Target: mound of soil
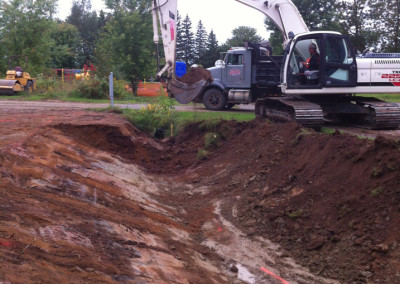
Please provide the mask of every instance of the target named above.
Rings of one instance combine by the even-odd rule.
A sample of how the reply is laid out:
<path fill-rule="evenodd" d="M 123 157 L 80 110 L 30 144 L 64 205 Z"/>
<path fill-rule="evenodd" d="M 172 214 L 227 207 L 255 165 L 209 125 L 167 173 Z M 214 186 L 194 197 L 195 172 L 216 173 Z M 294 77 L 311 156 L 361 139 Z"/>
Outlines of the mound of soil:
<path fill-rule="evenodd" d="M 213 81 L 213 79 L 210 71 L 201 67 L 191 67 L 189 71 L 185 75 L 178 79 L 180 82 L 185 83 L 189 85 L 193 84 L 202 80 L 205 80 L 211 82 Z"/>
<path fill-rule="evenodd" d="M 308 266 L 314 273 L 339 280 L 343 283 L 398 283 L 400 279 L 399 269 L 400 213 L 400 143 L 380 136 L 374 141 L 359 138 L 349 135 L 336 133 L 333 135 L 316 133 L 311 130 L 306 130 L 295 124 L 272 124 L 254 121 L 249 123 L 238 123 L 226 122 L 218 126 L 215 132 L 226 138 L 201 166 L 195 168 L 196 175 L 191 181 L 212 186 L 215 198 L 224 199 L 224 216 L 243 229 L 249 237 L 263 236 L 281 244 L 287 253 Z M 195 140 L 201 139 L 201 135 L 192 132 L 190 136 Z"/>

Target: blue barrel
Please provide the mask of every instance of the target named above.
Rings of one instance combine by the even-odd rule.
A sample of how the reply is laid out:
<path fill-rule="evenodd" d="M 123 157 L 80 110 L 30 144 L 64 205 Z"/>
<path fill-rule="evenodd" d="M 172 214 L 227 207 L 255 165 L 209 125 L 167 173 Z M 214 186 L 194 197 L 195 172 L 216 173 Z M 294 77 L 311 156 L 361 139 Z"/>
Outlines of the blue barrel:
<path fill-rule="evenodd" d="M 186 73 L 186 63 L 184 62 L 177 61 L 175 64 L 175 74 L 177 77 L 181 77 L 185 75 Z"/>

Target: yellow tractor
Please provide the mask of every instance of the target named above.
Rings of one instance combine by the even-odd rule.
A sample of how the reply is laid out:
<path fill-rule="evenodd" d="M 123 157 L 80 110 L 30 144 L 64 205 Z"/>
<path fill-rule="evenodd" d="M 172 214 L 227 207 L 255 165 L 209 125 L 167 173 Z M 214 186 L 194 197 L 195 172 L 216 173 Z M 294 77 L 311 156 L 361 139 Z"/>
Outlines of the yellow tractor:
<path fill-rule="evenodd" d="M 9 58 L 9 70 L 7 71 L 6 78 L 0 80 L 0 95 L 13 95 L 19 92 L 24 91 L 30 93 L 36 90 L 36 80 L 30 77 L 29 73 L 25 72 L 28 65 L 28 57 L 21 55 L 14 55 Z M 18 66 L 12 67 L 12 63 L 18 59 L 22 57 L 25 61 L 25 67 Z"/>

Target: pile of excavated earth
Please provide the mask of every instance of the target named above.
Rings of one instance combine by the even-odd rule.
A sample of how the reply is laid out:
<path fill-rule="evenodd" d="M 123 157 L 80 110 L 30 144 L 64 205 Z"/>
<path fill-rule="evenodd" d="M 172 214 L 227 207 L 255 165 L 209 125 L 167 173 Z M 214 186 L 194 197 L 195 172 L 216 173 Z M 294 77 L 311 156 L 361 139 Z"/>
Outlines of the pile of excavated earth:
<path fill-rule="evenodd" d="M 196 83 L 202 80 L 212 82 L 213 80 L 212 76 L 210 71 L 201 67 L 191 67 L 188 73 L 184 74 L 182 77 L 178 79 L 180 82 L 185 83 L 189 85 Z"/>
<path fill-rule="evenodd" d="M 72 110 L 20 111 L 1 113 L 0 144 L 0 283 L 9 283 L 245 283 L 400 283 L 400 144 L 396 139 L 379 136 L 373 140 L 336 132 L 332 134 L 317 133 L 293 123 L 277 124 L 266 121 L 206 123 L 192 124 L 176 137 L 156 140 L 137 129 L 118 114 Z"/>

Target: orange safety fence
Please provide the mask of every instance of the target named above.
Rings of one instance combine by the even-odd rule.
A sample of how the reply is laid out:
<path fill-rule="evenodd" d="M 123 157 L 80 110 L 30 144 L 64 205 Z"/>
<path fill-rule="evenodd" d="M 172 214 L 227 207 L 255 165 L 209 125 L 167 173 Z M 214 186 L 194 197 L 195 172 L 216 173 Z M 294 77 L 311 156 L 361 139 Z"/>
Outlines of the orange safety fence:
<path fill-rule="evenodd" d="M 138 85 L 137 92 L 137 96 L 153 97 L 164 96 L 168 96 L 167 92 L 163 86 L 162 83 L 158 82 L 140 82 Z"/>

